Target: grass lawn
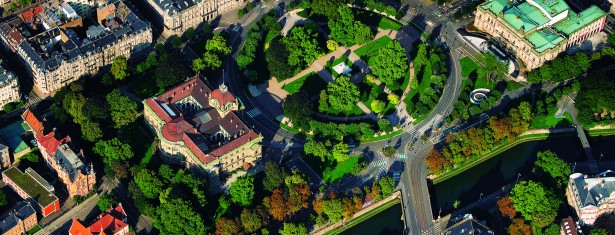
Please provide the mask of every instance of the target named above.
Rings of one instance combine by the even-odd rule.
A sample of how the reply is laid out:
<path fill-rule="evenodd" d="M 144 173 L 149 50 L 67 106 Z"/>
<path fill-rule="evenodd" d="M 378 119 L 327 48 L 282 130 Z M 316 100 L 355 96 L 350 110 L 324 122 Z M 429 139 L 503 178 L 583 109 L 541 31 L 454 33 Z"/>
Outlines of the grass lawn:
<path fill-rule="evenodd" d="M 362 10 L 354 9 L 352 10 L 356 12 L 356 19 L 361 22 L 368 25 L 377 26 L 382 29 L 386 30 L 390 29 L 395 30 L 399 30 L 404 26 L 396 21 L 387 17 L 374 12 Z"/>
<path fill-rule="evenodd" d="M 37 232 L 41 230 L 41 228 L 38 224 L 36 225 L 31 229 L 26 232 L 27 235 L 31 235 L 36 233 Z"/>
<path fill-rule="evenodd" d="M 273 30 L 269 30 L 266 35 L 265 40 L 264 42 L 266 46 L 265 47 L 265 51 L 268 47 L 268 44 L 279 35 L 280 35 L 280 32 L 278 31 Z"/>
<path fill-rule="evenodd" d="M 310 97 L 313 96 L 318 95 L 322 90 L 326 88 L 327 83 L 321 78 L 316 73 L 312 72 L 286 85 L 282 88 L 291 94 L 295 93 L 301 90 L 305 91 Z M 303 85 L 307 84 L 307 86 Z"/>
<path fill-rule="evenodd" d="M 420 74 L 422 79 L 421 80 L 418 88 L 416 89 L 411 89 L 407 96 L 406 97 L 403 102 L 407 103 L 406 104 L 406 108 L 408 113 L 412 113 L 412 110 L 411 110 L 414 105 L 411 105 L 413 99 L 415 95 L 421 95 L 425 89 L 430 89 L 432 72 L 431 63 L 426 63 L 425 67 L 423 69 L 422 74 Z M 419 116 L 415 122 L 416 123 L 421 122 L 419 121 L 423 119 L 430 113 L 424 113 Z M 420 71 L 415 70 L 415 74 L 416 73 Z"/>
<path fill-rule="evenodd" d="M 137 96 L 142 99 L 146 99 L 151 97 L 157 94 L 164 92 L 164 89 L 159 88 L 154 80 L 153 75 L 154 70 L 148 70 L 135 79 L 129 86 L 127 90 L 131 93 Z"/>
<path fill-rule="evenodd" d="M 377 54 L 379 49 L 385 46 L 390 43 L 392 39 L 386 36 L 383 36 L 361 47 L 354 51 L 355 54 L 365 61 L 368 60 L 369 57 L 373 57 Z"/>
<path fill-rule="evenodd" d="M 335 116 L 345 117 L 356 116 L 360 116 L 365 114 L 361 108 L 360 108 L 356 105 L 355 104 L 351 110 L 347 110 L 341 111 L 335 110 L 331 108 L 330 109 L 325 111 L 324 114 Z"/>
<path fill-rule="evenodd" d="M 474 89 L 481 88 L 486 88 L 492 90 L 495 88 L 496 83 L 494 82 L 488 82 L 487 78 L 482 77 L 478 77 L 474 85 Z"/>
<path fill-rule="evenodd" d="M 524 85 L 520 83 L 513 81 L 506 81 L 507 87 L 506 89 L 510 91 L 518 89 L 524 87 Z"/>
<path fill-rule="evenodd" d="M 479 66 L 475 61 L 468 57 L 465 57 L 461 58 L 460 62 L 462 69 L 462 76 L 468 78 L 473 71 L 474 73 L 478 68 Z"/>
<path fill-rule="evenodd" d="M 323 173 L 323 180 L 328 183 L 331 183 L 341 179 L 344 175 L 351 174 L 353 166 L 356 165 L 363 156 L 361 155 L 359 156 L 355 156 L 349 157 L 349 159 L 343 162 L 335 164 L 335 168 L 327 168 Z"/>
<path fill-rule="evenodd" d="M 566 118 L 556 118 L 555 115 L 558 109 L 555 107 L 549 109 L 549 113 L 545 116 L 543 115 L 539 115 L 533 118 L 531 123 L 530 124 L 531 128 L 534 129 L 549 128 L 559 126 L 568 126 L 572 125 L 573 121 L 571 115 L 566 112 L 562 115 Z"/>
<path fill-rule="evenodd" d="M 362 139 L 362 143 L 372 142 L 384 140 L 388 139 L 403 133 L 403 129 L 399 129 L 399 130 L 392 132 L 388 134 L 383 135 L 376 137 L 364 138 Z"/>
<path fill-rule="evenodd" d="M 387 17 L 382 17 L 382 18 L 379 23 L 378 27 L 385 30 L 389 29 L 394 30 L 399 30 L 404 26 L 398 22 Z"/>

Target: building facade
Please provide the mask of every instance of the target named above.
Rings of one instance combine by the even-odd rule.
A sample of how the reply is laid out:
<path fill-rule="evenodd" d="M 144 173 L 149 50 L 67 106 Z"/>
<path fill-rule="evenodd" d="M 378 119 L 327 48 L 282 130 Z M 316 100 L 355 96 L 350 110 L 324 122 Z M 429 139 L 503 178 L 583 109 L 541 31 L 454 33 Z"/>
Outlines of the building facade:
<path fill-rule="evenodd" d="M 4 69 L 4 68 L 0 66 L 0 109 L 8 103 L 13 102 L 18 102 L 20 99 L 20 89 L 17 77 L 12 71 L 8 71 Z"/>
<path fill-rule="evenodd" d="M 97 235 L 101 234 L 110 235 L 129 235 L 129 227 L 127 223 L 127 215 L 124 210 L 121 203 L 117 207 L 108 209 L 104 213 L 99 215 L 96 219 L 91 225 L 87 227 L 77 220 L 73 219 L 71 226 L 69 230 L 69 235 Z"/>
<path fill-rule="evenodd" d="M 575 221 L 571 218 L 564 218 L 566 219 L 562 219 L 561 225 L 560 232 L 561 235 L 576 235 L 583 234 L 581 227 L 578 223 L 579 222 L 575 223 Z"/>
<path fill-rule="evenodd" d="M 59 212 L 61 208 L 58 198 L 54 194 L 54 188 L 40 175 L 30 168 L 29 168 L 24 172 L 22 172 L 14 166 L 2 172 L 2 180 L 18 194 L 22 198 L 36 205 L 43 217 L 45 217 L 55 212 Z"/>
<path fill-rule="evenodd" d="M 575 173 L 570 176 L 570 180 L 566 192 L 569 205 L 574 208 L 581 223 L 588 225 L 593 225 L 597 218 L 603 215 L 615 213 L 615 177 L 590 177 L 579 173 Z"/>
<path fill-rule="evenodd" d="M 570 47 L 579 44 L 599 32 L 604 28 L 607 13 L 594 5 L 579 13 L 573 12 L 564 0 L 527 0 L 523 1 L 489 0 L 477 7 L 474 26 L 490 35 L 497 40 L 503 42 L 514 55 L 522 61 L 527 69 L 532 70 L 553 59 Z"/>
<path fill-rule="evenodd" d="M 261 159 L 262 149 L 261 142 L 262 136 L 251 129 L 234 113 L 242 107 L 240 101 L 222 84 L 219 89 L 212 90 L 197 76 L 159 96 L 144 101 L 144 113 L 145 121 L 157 135 L 160 140 L 160 149 L 166 161 L 183 164 L 188 169 L 204 170 L 216 173 L 225 172 L 232 172 L 241 168 L 247 169 L 254 165 L 257 160 Z"/>
<path fill-rule="evenodd" d="M 204 21 L 210 21 L 217 17 L 220 14 L 231 10 L 243 5 L 247 0 L 146 0 L 151 9 L 156 13 L 157 21 L 164 26 L 164 32 L 165 36 L 180 35 L 189 28 L 195 28 Z"/>
<path fill-rule="evenodd" d="M 96 74 L 101 67 L 111 64 L 115 58 L 122 56 L 129 58 L 133 54 L 149 47 L 152 42 L 152 32 L 150 24 L 142 20 L 122 1 L 109 2 L 105 1 L 97 1 L 96 11 L 92 16 L 84 20 L 72 6 L 78 3 L 69 4 L 50 0 L 25 11 L 17 17 L 6 21 L 0 25 L 0 40 L 7 51 L 19 58 L 26 69 L 33 76 L 35 91 L 44 96 L 49 95 L 83 76 Z M 90 18 L 97 19 L 94 23 Z"/>
<path fill-rule="evenodd" d="M 11 157 L 10 155 L 8 146 L 6 146 L 1 143 L 0 144 L 0 169 L 5 169 L 11 166 Z"/>
<path fill-rule="evenodd" d="M 38 222 L 35 210 L 28 201 L 20 201 L 14 205 L 8 213 L 4 214 L 0 220 L 0 234 L 7 235 L 19 235 L 24 234 L 31 229 L 36 226 Z"/>
<path fill-rule="evenodd" d="M 75 196 L 86 196 L 92 191 L 96 182 L 95 172 L 91 164 L 86 163 L 82 152 L 75 149 L 70 140 L 70 136 L 59 134 L 56 130 L 49 131 L 50 128 L 46 128 L 42 120 L 35 113 L 28 109 L 22 116 L 25 121 L 31 128 L 34 133 L 37 145 L 44 160 L 48 167 L 56 172 L 60 181 L 66 185 L 68 193 L 71 198 Z"/>

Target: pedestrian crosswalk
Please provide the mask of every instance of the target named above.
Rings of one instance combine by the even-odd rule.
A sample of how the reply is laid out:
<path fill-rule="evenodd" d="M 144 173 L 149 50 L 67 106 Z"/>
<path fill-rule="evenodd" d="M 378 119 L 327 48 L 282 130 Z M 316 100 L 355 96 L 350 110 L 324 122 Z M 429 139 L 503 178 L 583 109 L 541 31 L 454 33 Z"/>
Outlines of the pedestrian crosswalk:
<path fill-rule="evenodd" d="M 261 112 L 258 108 L 254 108 L 248 111 L 247 112 L 248 116 L 250 116 L 252 118 L 261 114 Z"/>
<path fill-rule="evenodd" d="M 406 155 L 404 154 L 397 154 L 397 157 L 401 159 L 405 159 L 406 157 Z"/>

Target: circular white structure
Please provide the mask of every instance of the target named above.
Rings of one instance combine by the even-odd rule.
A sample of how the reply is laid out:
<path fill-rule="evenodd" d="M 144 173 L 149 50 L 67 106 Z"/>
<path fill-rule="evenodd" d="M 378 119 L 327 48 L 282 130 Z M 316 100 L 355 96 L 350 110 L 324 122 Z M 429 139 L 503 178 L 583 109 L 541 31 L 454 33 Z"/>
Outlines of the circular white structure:
<path fill-rule="evenodd" d="M 469 96 L 470 100 L 473 104 L 481 104 L 479 103 L 487 99 L 488 95 L 490 92 L 490 90 L 485 88 L 479 88 L 472 91 Z"/>

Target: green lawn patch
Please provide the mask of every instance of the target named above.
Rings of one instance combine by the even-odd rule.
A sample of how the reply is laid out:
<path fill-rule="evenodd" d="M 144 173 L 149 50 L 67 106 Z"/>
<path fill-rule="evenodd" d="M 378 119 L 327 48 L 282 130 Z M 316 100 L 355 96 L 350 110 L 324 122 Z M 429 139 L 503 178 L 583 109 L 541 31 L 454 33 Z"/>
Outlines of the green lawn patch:
<path fill-rule="evenodd" d="M 316 75 L 315 72 L 312 72 L 290 83 L 283 86 L 283 89 L 287 91 L 289 94 L 293 94 L 297 92 L 301 89 L 308 77 Z"/>
<path fill-rule="evenodd" d="M 378 25 L 379 28 L 386 30 L 390 29 L 393 30 L 399 30 L 404 27 L 403 26 L 402 24 L 398 22 L 387 17 L 382 17 Z"/>
<path fill-rule="evenodd" d="M 514 81 L 506 81 L 507 87 L 506 89 L 510 91 L 514 90 L 519 89 L 525 86 L 525 85 L 522 84 Z"/>
<path fill-rule="evenodd" d="M 563 114 L 564 118 L 556 118 L 555 115 L 558 109 L 557 107 L 551 107 L 547 115 L 538 115 L 532 119 L 530 125 L 532 129 L 539 129 L 557 127 L 563 127 L 570 126 L 574 123 L 570 114 L 566 112 Z"/>
<path fill-rule="evenodd" d="M 462 58 L 461 58 L 460 62 L 462 69 L 462 77 L 468 77 L 474 72 L 476 72 L 479 66 L 474 60 L 468 57 L 464 57 Z"/>
<path fill-rule="evenodd" d="M 483 77 L 477 77 L 476 81 L 474 85 L 474 89 L 482 88 L 486 88 L 491 90 L 494 85 L 494 82 L 489 83 L 487 78 Z"/>
<path fill-rule="evenodd" d="M 283 89 L 292 94 L 293 94 L 299 91 L 304 91 L 311 97 L 319 94 L 322 90 L 326 88 L 327 83 L 314 72 L 312 72 L 288 84 L 284 85 Z M 303 85 L 307 84 L 307 86 Z"/>
<path fill-rule="evenodd" d="M 154 142 L 152 142 L 145 153 L 143 158 L 141 159 L 140 164 L 144 166 L 148 165 L 151 159 L 152 159 L 153 153 Z"/>
<path fill-rule="evenodd" d="M 32 235 L 41 230 L 42 229 L 38 224 L 36 225 L 32 228 L 33 229 L 28 230 L 26 234 L 28 235 Z"/>
<path fill-rule="evenodd" d="M 348 174 L 351 174 L 353 166 L 359 163 L 360 159 L 364 156 L 361 155 L 359 156 L 355 156 L 351 157 L 345 161 L 340 163 L 335 164 L 335 168 L 327 168 L 323 173 L 323 180 L 326 182 L 331 183 L 341 179 L 343 177 Z"/>
<path fill-rule="evenodd" d="M 339 111 L 332 108 L 329 109 L 324 112 L 324 113 L 328 115 L 345 117 L 356 116 L 364 115 L 365 114 L 361 108 L 360 108 L 356 105 L 354 105 L 351 110 L 345 110 Z"/>
<path fill-rule="evenodd" d="M 274 39 L 279 35 L 280 35 L 280 32 L 275 30 L 269 30 L 266 35 L 264 43 L 267 45 Z"/>
<path fill-rule="evenodd" d="M 403 133 L 403 129 L 400 129 L 387 134 L 376 137 L 364 138 L 362 139 L 362 143 L 373 142 L 389 139 Z"/>
<path fill-rule="evenodd" d="M 393 41 L 392 39 L 386 36 L 383 36 L 361 47 L 354 51 L 355 54 L 365 61 L 370 57 L 371 57 L 375 56 L 378 52 L 378 50 Z"/>

